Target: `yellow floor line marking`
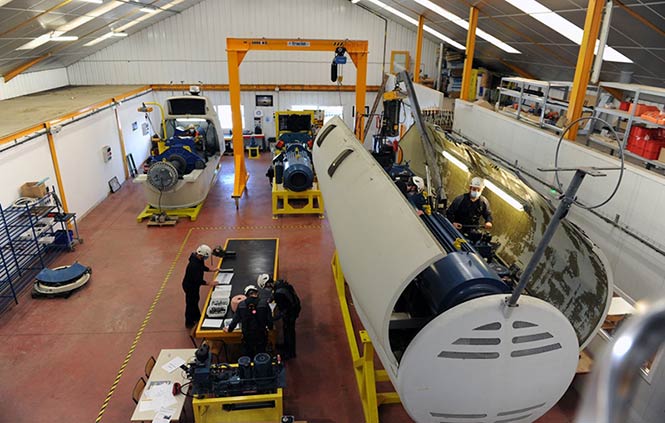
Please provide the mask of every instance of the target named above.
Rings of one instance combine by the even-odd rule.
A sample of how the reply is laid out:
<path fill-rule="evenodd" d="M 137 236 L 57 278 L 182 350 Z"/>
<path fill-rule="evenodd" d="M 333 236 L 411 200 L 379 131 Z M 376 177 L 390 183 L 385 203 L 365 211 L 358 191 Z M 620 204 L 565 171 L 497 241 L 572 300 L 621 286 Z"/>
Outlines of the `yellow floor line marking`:
<path fill-rule="evenodd" d="M 163 281 L 151 304 L 145 317 L 139 329 L 108 393 L 101 407 L 97 417 L 95 423 L 101 422 L 103 416 L 126 368 L 146 327 L 159 300 L 173 272 L 178 261 L 182 254 L 191 234 L 195 230 L 251 230 L 274 229 L 319 229 L 324 226 L 321 224 L 294 224 L 292 225 L 275 225 L 253 226 L 203 226 L 190 228 L 180 246 L 174 259 L 171 263 Z"/>
<path fill-rule="evenodd" d="M 110 389 L 101 407 L 96 420 L 95 423 L 101 422 L 102 418 L 111 399 L 122 376 L 126 367 L 129 362 L 144 331 L 161 296 L 169 280 L 194 228 L 191 228 L 188 232 L 180 246 L 174 259 L 171 264 L 159 289 L 153 300 L 143 321 L 122 364 Z"/>
<path fill-rule="evenodd" d="M 324 226 L 321 224 L 294 224 L 290 225 L 274 225 L 252 226 L 200 226 L 194 227 L 191 229 L 202 230 L 252 230 L 275 229 L 319 229 Z"/>

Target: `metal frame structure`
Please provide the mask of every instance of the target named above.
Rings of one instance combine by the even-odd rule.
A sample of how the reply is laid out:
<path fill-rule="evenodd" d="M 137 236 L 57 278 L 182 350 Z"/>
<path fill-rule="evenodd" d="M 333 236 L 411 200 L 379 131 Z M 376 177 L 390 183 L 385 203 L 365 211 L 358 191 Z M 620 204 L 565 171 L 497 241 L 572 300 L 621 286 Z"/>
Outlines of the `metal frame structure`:
<path fill-rule="evenodd" d="M 358 331 L 363 347 L 362 357 L 360 354 L 346 296 L 345 280 L 337 252 L 335 252 L 331 261 L 331 265 L 341 310 L 344 325 L 351 354 L 357 383 L 364 415 L 364 423 L 379 423 L 378 407 L 385 404 L 401 404 L 398 392 L 377 392 L 377 383 L 390 381 L 386 370 L 376 370 L 374 363 L 375 354 L 373 345 L 368 333 L 364 330 Z"/>
<path fill-rule="evenodd" d="M 242 131 L 239 66 L 249 50 L 267 51 L 327 51 L 334 52 L 337 47 L 344 47 L 357 68 L 356 87 L 356 114 L 355 131 L 358 138 L 360 138 L 363 126 L 366 87 L 368 44 L 367 40 L 326 40 L 304 39 L 227 38 L 227 47 L 230 99 L 233 122 L 233 142 L 235 173 L 234 180 L 234 188 L 232 196 L 235 200 L 237 209 L 241 197 L 246 188 L 246 184 L 249 177 L 245 164 Z"/>

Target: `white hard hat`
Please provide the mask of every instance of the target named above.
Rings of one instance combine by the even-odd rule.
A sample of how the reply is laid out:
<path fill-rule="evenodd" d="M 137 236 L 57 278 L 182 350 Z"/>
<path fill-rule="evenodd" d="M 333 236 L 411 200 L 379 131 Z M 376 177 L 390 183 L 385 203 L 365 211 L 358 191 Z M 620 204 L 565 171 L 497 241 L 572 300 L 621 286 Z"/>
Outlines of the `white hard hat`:
<path fill-rule="evenodd" d="M 413 184 L 417 187 L 418 192 L 422 192 L 425 188 L 425 183 L 423 178 L 417 176 L 413 176 L 415 177 L 412 177 Z"/>
<path fill-rule="evenodd" d="M 247 296 L 252 291 L 254 291 L 258 293 L 258 288 L 254 285 L 249 285 L 244 288 L 244 295 Z"/>
<path fill-rule="evenodd" d="M 478 177 L 474 177 L 471 181 L 469 186 L 471 187 L 480 188 L 481 190 L 484 189 L 484 181 L 482 178 Z"/>
<path fill-rule="evenodd" d="M 202 244 L 197 248 L 196 253 L 202 256 L 206 259 L 210 257 L 212 250 L 208 245 Z"/>
<path fill-rule="evenodd" d="M 257 278 L 256 282 L 259 288 L 263 289 L 267 286 L 266 285 L 271 279 L 270 275 L 266 274 L 260 274 Z"/>

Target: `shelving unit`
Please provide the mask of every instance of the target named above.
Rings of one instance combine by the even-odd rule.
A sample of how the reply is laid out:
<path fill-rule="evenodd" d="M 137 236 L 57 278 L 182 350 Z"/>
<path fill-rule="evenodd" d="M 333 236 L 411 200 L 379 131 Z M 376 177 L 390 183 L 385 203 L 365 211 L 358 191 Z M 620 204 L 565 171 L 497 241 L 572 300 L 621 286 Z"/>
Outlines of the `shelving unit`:
<path fill-rule="evenodd" d="M 499 112 L 547 129 L 559 132 L 564 129 L 547 120 L 548 112 L 553 111 L 562 117 L 568 108 L 567 97 L 573 82 L 559 81 L 545 81 L 516 77 L 503 77 L 499 87 L 499 95 L 496 108 Z M 518 107 L 515 112 L 500 108 L 502 97 L 508 97 L 517 100 Z M 523 108 L 526 107 L 538 111 L 538 115 L 525 114 Z M 584 107 L 582 112 L 592 113 L 594 108 Z M 564 99 L 557 99 L 553 97 L 554 92 L 560 93 Z"/>
<path fill-rule="evenodd" d="M 629 111 L 608 107 L 614 100 L 621 101 L 630 97 L 636 106 L 641 100 L 662 105 L 660 109 L 665 111 L 665 89 L 661 88 L 635 84 L 629 84 L 613 82 L 600 82 L 600 88 L 608 88 L 609 92 L 613 93 L 610 101 L 596 106 L 594 113 L 595 117 L 600 117 L 612 124 L 619 135 L 626 156 L 641 161 L 647 169 L 656 168 L 665 170 L 665 163 L 655 160 L 648 159 L 625 149 L 632 129 L 635 124 L 643 125 L 649 128 L 665 128 L 664 124 L 659 124 L 646 120 L 635 114 L 636 107 Z M 586 141 L 586 145 L 592 144 L 603 147 L 609 148 L 612 156 L 617 148 L 611 149 L 606 139 L 599 134 L 590 133 Z M 621 92 L 622 98 L 614 97 L 617 90 Z"/>
<path fill-rule="evenodd" d="M 43 269 L 46 265 L 46 255 L 56 247 L 62 247 L 72 250 L 75 242 L 80 242 L 75 213 L 64 214 L 59 212 L 58 205 L 53 194 L 49 192 L 43 197 L 21 205 L 14 205 L 4 208 L 0 205 L 0 273 L 0 298 L 11 298 L 17 303 L 17 293 L 23 288 L 15 286 L 15 282 L 28 272 Z M 68 228 L 71 223 L 76 231 L 71 233 Z"/>
<path fill-rule="evenodd" d="M 445 55 L 445 60 L 443 63 L 445 67 L 441 71 L 443 80 L 445 81 L 445 92 L 447 97 L 455 98 L 459 98 L 461 90 L 464 59 L 463 55 L 461 53 L 454 51 L 448 51 L 444 53 Z"/>

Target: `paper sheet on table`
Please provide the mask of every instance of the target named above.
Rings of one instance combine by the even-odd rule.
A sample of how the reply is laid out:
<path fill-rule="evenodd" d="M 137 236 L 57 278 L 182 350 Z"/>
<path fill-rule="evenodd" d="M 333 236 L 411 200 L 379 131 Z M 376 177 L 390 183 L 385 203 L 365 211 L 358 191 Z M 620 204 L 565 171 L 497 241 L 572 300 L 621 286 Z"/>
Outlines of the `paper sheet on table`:
<path fill-rule="evenodd" d="M 216 282 L 223 285 L 229 285 L 232 279 L 234 274 L 233 273 L 219 272 L 215 279 L 215 283 Z"/>
<path fill-rule="evenodd" d="M 144 393 L 145 397 L 153 400 L 167 395 L 167 394 L 172 396 L 172 381 L 151 381 Z M 165 368 L 166 365 L 161 367 Z"/>
<path fill-rule="evenodd" d="M 168 423 L 170 422 L 175 411 L 167 408 L 162 408 L 157 411 L 157 412 L 155 416 L 152 421 L 152 423 Z"/>
<path fill-rule="evenodd" d="M 141 400 L 139 403 L 139 410 L 140 412 L 153 411 L 157 409 L 160 405 L 158 401 L 148 400 Z"/>
<path fill-rule="evenodd" d="M 168 393 L 155 400 L 159 402 L 162 409 L 165 409 L 177 403 L 177 399 L 173 396 L 171 392 Z"/>
<path fill-rule="evenodd" d="M 205 318 L 201 326 L 205 328 L 221 328 L 224 321 L 223 319 L 217 319 Z"/>
<path fill-rule="evenodd" d="M 171 373 L 176 370 L 182 365 L 186 363 L 183 359 L 179 357 L 176 357 L 171 360 L 162 366 L 163 369 L 170 373 Z"/>

